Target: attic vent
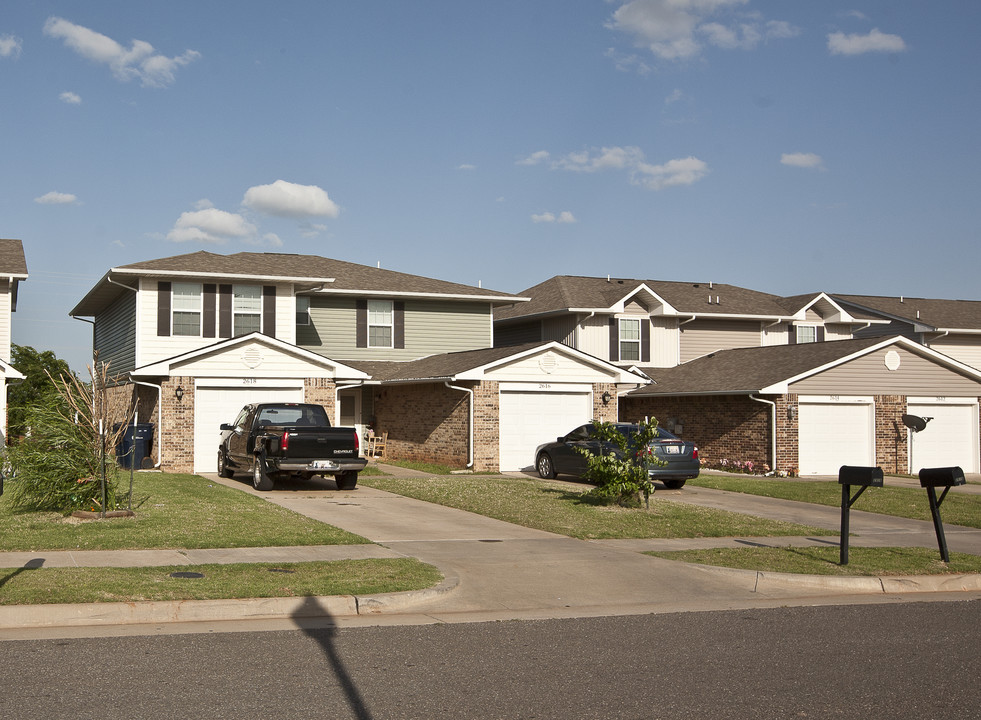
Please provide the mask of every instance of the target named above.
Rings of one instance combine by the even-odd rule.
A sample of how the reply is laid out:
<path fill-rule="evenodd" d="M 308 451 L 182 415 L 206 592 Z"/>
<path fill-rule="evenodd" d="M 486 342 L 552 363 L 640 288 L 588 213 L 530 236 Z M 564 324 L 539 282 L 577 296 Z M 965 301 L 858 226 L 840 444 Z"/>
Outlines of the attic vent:
<path fill-rule="evenodd" d="M 261 350 L 257 347 L 250 347 L 245 350 L 242 356 L 242 363 L 249 368 L 253 369 L 259 366 L 263 361 L 263 356 Z"/>
<path fill-rule="evenodd" d="M 558 358 L 553 353 L 549 352 L 542 356 L 539 361 L 539 368 L 546 374 L 552 374 L 558 367 Z"/>

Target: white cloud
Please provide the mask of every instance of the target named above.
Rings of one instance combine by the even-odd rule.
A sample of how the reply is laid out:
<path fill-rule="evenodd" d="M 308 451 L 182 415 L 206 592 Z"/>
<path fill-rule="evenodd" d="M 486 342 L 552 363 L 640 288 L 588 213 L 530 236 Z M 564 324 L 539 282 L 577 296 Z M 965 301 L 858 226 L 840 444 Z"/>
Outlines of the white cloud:
<path fill-rule="evenodd" d="M 823 169 L 823 160 L 819 155 L 812 153 L 785 153 L 781 155 L 780 163 L 785 165 L 802 168 L 812 168 Z"/>
<path fill-rule="evenodd" d="M 139 79 L 142 85 L 152 87 L 163 87 L 175 81 L 174 73 L 180 67 L 188 64 L 201 56 L 197 51 L 187 50 L 181 55 L 171 58 L 156 53 L 152 45 L 142 40 L 134 40 L 128 50 L 114 40 L 102 34 L 58 17 L 49 17 L 42 30 L 46 36 L 62 40 L 66 46 L 85 58 L 109 66 L 116 78 L 123 81 Z"/>
<path fill-rule="evenodd" d="M 167 235 L 167 239 L 176 242 L 186 242 L 193 241 L 220 244 L 230 239 L 240 239 L 252 243 L 256 235 L 256 227 L 247 221 L 243 216 L 212 208 L 207 208 L 181 214 L 174 227 Z"/>
<path fill-rule="evenodd" d="M 204 198 L 197 201 L 193 204 L 193 207 L 198 210 L 202 210 L 214 207 L 213 203 L 207 198 Z"/>
<path fill-rule="evenodd" d="M 611 29 L 623 32 L 633 37 L 638 45 L 645 47 L 658 58 L 671 61 L 691 59 L 700 54 L 703 47 L 701 40 L 723 49 L 753 49 L 765 39 L 783 39 L 796 36 L 801 31 L 785 21 L 763 21 L 757 13 L 743 13 L 734 19 L 731 15 L 741 6 L 747 4 L 748 0 L 631 0 L 622 4 L 613 14 L 606 26 Z M 618 69 L 626 69 L 619 56 L 609 53 L 618 63 Z"/>
<path fill-rule="evenodd" d="M 527 157 L 516 162 L 516 164 L 528 166 L 540 164 L 547 161 L 551 155 L 546 151 L 542 150 L 533 153 Z"/>
<path fill-rule="evenodd" d="M 52 191 L 34 199 L 34 202 L 41 204 L 77 204 L 77 195 Z"/>
<path fill-rule="evenodd" d="M 905 43 L 901 37 L 897 35 L 881 33 L 878 29 L 873 29 L 867 35 L 851 34 L 847 35 L 841 32 L 832 33 L 828 35 L 828 49 L 832 55 L 857 55 L 872 52 L 902 52 L 907 49 Z"/>
<path fill-rule="evenodd" d="M 466 163 L 465 163 L 458 166 L 457 169 L 462 170 L 472 170 L 476 169 L 476 166 L 472 164 Z"/>
<path fill-rule="evenodd" d="M 534 214 L 530 217 L 533 223 L 546 223 L 575 224 L 577 221 L 572 212 L 563 211 L 557 216 L 551 212 L 547 211 L 540 214 Z"/>
<path fill-rule="evenodd" d="M 675 159 L 659 165 L 652 164 L 646 161 L 644 154 L 639 148 L 631 146 L 623 147 L 616 146 L 570 153 L 551 163 L 551 168 L 577 172 L 590 173 L 608 170 L 621 170 L 627 172 L 630 183 L 654 190 L 659 190 L 669 187 L 693 184 L 706 176 L 709 171 L 707 163 L 694 157 Z"/>
<path fill-rule="evenodd" d="M 0 35 L 0 57 L 5 58 L 10 57 L 15 59 L 19 57 L 22 49 L 22 40 L 18 37 L 8 34 Z"/>
<path fill-rule="evenodd" d="M 80 96 L 73 92 L 66 91 L 59 95 L 59 99 L 63 102 L 67 104 L 81 104 L 82 100 Z"/>
<path fill-rule="evenodd" d="M 292 218 L 319 217 L 323 216 L 335 218 L 339 215 L 340 209 L 328 196 L 327 192 L 317 186 L 296 184 L 277 179 L 273 184 L 250 187 L 246 192 L 242 204 L 256 211 L 271 215 Z"/>
<path fill-rule="evenodd" d="M 654 165 L 643 163 L 637 167 L 631 178 L 631 182 L 656 191 L 669 187 L 691 185 L 705 177 L 709 172 L 707 164 L 699 158 L 691 157 L 671 160 L 661 165 Z"/>
<path fill-rule="evenodd" d="M 667 106 L 675 103 L 681 100 L 685 97 L 684 93 L 679 89 L 675 89 L 665 98 L 664 102 Z"/>

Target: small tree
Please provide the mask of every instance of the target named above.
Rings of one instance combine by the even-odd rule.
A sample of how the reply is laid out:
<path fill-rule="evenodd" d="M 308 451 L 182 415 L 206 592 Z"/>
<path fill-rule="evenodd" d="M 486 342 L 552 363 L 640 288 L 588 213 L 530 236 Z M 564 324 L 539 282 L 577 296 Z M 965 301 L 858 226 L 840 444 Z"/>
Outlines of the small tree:
<path fill-rule="evenodd" d="M 125 428 L 113 419 L 126 418 L 129 408 L 115 407 L 107 390 L 108 364 L 102 364 L 96 371 L 90 367 L 91 382 L 84 383 L 72 373 L 49 378 L 57 392 L 45 402 L 29 406 L 24 417 L 32 431 L 26 438 L 6 449 L 15 477 L 7 486 L 12 504 L 17 509 L 55 511 L 68 513 L 80 509 L 108 510 L 115 507 L 118 473 L 114 450 Z"/>
<path fill-rule="evenodd" d="M 645 506 L 649 508 L 649 497 L 655 490 L 649 475 L 649 466 L 664 464 L 651 453 L 650 444 L 657 436 L 657 420 L 641 422 L 636 432 L 627 437 L 612 422 L 594 421 L 593 437 L 600 442 L 599 455 L 585 448 L 576 448 L 586 458 L 588 479 L 597 485 L 588 493 L 607 502 L 615 502 L 621 505 L 637 504 L 642 495 Z"/>
<path fill-rule="evenodd" d="M 35 408 L 56 403 L 59 397 L 57 382 L 63 377 L 75 377 L 67 362 L 58 358 L 52 351 L 39 351 L 32 347 L 13 344 L 11 350 L 11 365 L 26 376 L 23 381 L 11 383 L 8 390 L 8 436 L 13 437 L 26 435 L 30 428 L 28 418 Z"/>

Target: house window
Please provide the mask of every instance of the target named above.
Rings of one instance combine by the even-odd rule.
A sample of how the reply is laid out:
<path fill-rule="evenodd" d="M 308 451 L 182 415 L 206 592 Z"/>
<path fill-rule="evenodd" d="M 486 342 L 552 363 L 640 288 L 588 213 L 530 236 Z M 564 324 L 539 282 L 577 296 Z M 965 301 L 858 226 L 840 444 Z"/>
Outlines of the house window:
<path fill-rule="evenodd" d="M 242 285 L 233 285 L 233 337 L 261 331 L 261 290 L 260 286 Z"/>
<path fill-rule="evenodd" d="M 799 344 L 812 343 L 817 342 L 817 326 L 803 326 L 799 325 L 794 327 L 796 328 L 796 343 Z"/>
<path fill-rule="evenodd" d="M 619 319 L 619 360 L 624 361 L 639 361 L 641 358 L 641 324 L 639 319 Z"/>
<path fill-rule="evenodd" d="M 393 305 L 392 301 L 369 300 L 367 305 L 368 313 L 368 347 L 374 347 L 389 348 L 393 347 Z"/>
<path fill-rule="evenodd" d="M 173 336 L 201 336 L 202 299 L 202 285 L 193 283 L 174 283 L 172 290 L 172 320 Z"/>
<path fill-rule="evenodd" d="M 301 326 L 311 325 L 310 316 L 310 298 L 307 296 L 296 296 L 296 325 Z"/>

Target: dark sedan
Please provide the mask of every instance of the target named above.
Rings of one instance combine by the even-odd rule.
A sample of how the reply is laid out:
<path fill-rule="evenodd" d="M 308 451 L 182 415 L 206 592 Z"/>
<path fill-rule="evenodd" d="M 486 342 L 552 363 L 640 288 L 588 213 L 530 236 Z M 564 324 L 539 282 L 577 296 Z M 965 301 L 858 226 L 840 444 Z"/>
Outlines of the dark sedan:
<path fill-rule="evenodd" d="M 601 442 L 594 437 L 594 425 L 585 424 L 553 442 L 540 445 L 536 451 L 536 469 L 542 478 L 550 479 L 561 473 L 584 477 L 587 470 L 586 459 L 576 448 L 584 448 L 595 454 L 600 454 Z M 661 428 L 657 428 L 657 438 L 650 446 L 651 453 L 660 462 L 650 464 L 648 469 L 650 478 L 662 482 L 668 489 L 678 489 L 684 486 L 687 480 L 698 477 L 700 465 L 697 448 L 693 443 L 683 440 Z M 634 424 L 618 423 L 614 426 L 630 440 L 639 427 Z M 612 451 L 616 449 L 611 443 L 605 443 L 605 451 Z"/>

